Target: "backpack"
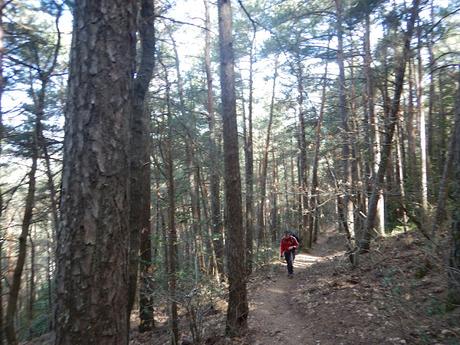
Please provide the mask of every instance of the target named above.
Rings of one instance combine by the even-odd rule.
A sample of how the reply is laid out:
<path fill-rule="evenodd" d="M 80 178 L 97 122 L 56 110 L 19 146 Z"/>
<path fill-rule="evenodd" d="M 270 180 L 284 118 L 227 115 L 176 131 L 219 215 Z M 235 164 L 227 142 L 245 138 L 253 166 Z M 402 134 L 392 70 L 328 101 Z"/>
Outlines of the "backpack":
<path fill-rule="evenodd" d="M 299 244 L 300 247 L 300 239 L 298 235 L 292 232 L 291 235 L 296 239 Z"/>

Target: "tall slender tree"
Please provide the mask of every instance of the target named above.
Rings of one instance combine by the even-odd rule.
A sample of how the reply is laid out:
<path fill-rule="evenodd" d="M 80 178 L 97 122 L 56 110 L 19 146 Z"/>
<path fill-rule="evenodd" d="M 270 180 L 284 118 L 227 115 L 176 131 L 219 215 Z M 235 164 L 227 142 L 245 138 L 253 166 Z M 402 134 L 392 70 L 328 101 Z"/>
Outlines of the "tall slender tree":
<path fill-rule="evenodd" d="M 15 326 L 15 316 L 17 311 L 18 299 L 22 280 L 21 277 L 23 272 L 26 259 L 27 249 L 27 241 L 32 220 L 34 204 L 35 204 L 36 178 L 38 155 L 37 130 L 37 122 L 36 122 L 33 130 L 30 150 L 32 154 L 32 164 L 28 175 L 29 175 L 28 189 L 25 202 L 24 212 L 19 239 L 18 256 L 15 267 L 8 296 L 8 301 L 5 318 L 5 333 L 8 344 L 14 345 L 18 344 Z"/>
<path fill-rule="evenodd" d="M 155 13 L 154 0 L 141 0 L 138 24 L 138 29 L 141 46 L 140 63 L 137 69 L 133 92 L 131 126 L 130 155 L 130 232 L 130 259 L 129 266 L 130 280 L 128 308 L 131 313 L 136 292 L 139 267 L 141 272 L 139 293 L 140 323 L 139 327 L 140 331 L 149 331 L 153 326 L 153 303 L 150 290 L 151 250 L 151 228 L 150 215 L 151 201 L 150 128 L 150 114 L 145 105 L 145 99 L 152 76 L 155 62 L 154 52 L 155 48 L 155 38 L 154 19 Z"/>
<path fill-rule="evenodd" d="M 342 169 L 343 179 L 345 183 L 344 189 L 343 206 L 343 214 L 345 219 L 344 228 L 347 233 L 351 246 L 355 247 L 354 216 L 354 209 L 352 197 L 353 176 L 352 172 L 351 153 L 351 143 L 349 123 L 349 112 L 347 107 L 345 77 L 345 67 L 343 35 L 343 4 L 342 0 L 335 0 L 337 21 L 336 23 L 337 29 L 337 39 L 338 43 L 337 54 L 337 61 L 339 68 L 338 88 L 339 90 L 339 112 L 341 120 L 342 140 Z"/>
<path fill-rule="evenodd" d="M 214 107 L 213 80 L 211 64 L 211 25 L 209 9 L 209 0 L 204 0 L 205 6 L 205 23 L 206 27 L 205 40 L 205 67 L 207 87 L 207 95 L 206 104 L 208 115 L 208 124 L 210 132 L 209 144 L 210 148 L 210 161 L 214 164 L 219 161 L 219 136 Z M 211 218 L 213 234 L 213 242 L 217 264 L 217 271 L 218 275 L 224 275 L 224 252 L 222 236 L 222 228 L 223 228 L 221 212 L 220 191 L 220 175 L 219 170 L 212 167 L 209 175 L 210 183 L 211 209 Z"/>
<path fill-rule="evenodd" d="M 372 193 L 369 201 L 368 210 L 365 226 L 360 244 L 360 250 L 364 252 L 370 250 L 370 242 L 372 235 L 372 231 L 375 225 L 377 204 L 390 158 L 392 145 L 393 137 L 398 120 L 400 101 L 404 83 L 406 64 L 409 59 L 410 49 L 410 45 L 414 29 L 415 22 L 417 18 L 420 0 L 413 0 L 410 16 L 407 22 L 407 29 L 403 37 L 403 46 L 401 54 L 396 64 L 395 85 L 395 89 L 391 104 L 391 107 L 385 133 L 381 160 L 379 166 L 372 189 Z"/>
<path fill-rule="evenodd" d="M 259 201 L 259 205 L 257 219 L 257 225 L 259 233 L 259 240 L 263 241 L 264 239 L 269 238 L 265 233 L 266 232 L 265 225 L 265 205 L 266 197 L 267 181 L 268 167 L 269 151 L 271 142 L 273 119 L 274 115 L 275 107 L 276 84 L 278 75 L 278 60 L 276 57 L 275 62 L 273 80 L 273 84 L 272 88 L 268 122 L 267 127 L 267 131 L 262 155 L 260 172 Z M 258 244 L 261 245 L 262 243 Z"/>
<path fill-rule="evenodd" d="M 244 234 L 243 229 L 240 168 L 239 163 L 238 137 L 236 115 L 236 106 L 234 60 L 232 29 L 232 12 L 230 0 L 218 0 L 219 33 L 220 67 L 221 94 L 223 126 L 224 150 L 225 184 L 226 212 L 225 224 L 227 233 L 227 256 L 229 292 L 226 327 L 226 334 L 230 336 L 239 336 L 247 330 L 248 307 L 246 281 Z"/>
<path fill-rule="evenodd" d="M 453 305 L 458 305 L 460 302 L 460 181 L 460 100 L 460 69 L 457 69 L 458 77 L 458 81 L 455 114 L 455 121 L 452 142 L 452 164 L 454 168 L 452 179 L 453 187 L 452 185 L 453 205 L 453 219 L 451 229 L 451 243 L 449 256 L 448 275 L 448 288 L 449 302 Z M 450 163 L 446 162 L 446 166 Z"/>

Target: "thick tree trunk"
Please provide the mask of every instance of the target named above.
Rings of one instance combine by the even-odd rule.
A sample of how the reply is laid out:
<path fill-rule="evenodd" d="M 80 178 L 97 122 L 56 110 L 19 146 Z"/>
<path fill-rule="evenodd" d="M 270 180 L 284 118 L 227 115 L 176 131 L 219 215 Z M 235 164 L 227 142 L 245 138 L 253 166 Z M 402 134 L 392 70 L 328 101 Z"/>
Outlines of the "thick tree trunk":
<path fill-rule="evenodd" d="M 400 100 L 403 88 L 406 64 L 409 59 L 410 49 L 410 43 L 412 36 L 415 22 L 417 17 L 418 11 L 419 0 L 413 0 L 413 5 L 407 25 L 407 30 L 404 36 L 404 44 L 402 53 L 399 60 L 396 64 L 395 90 L 391 105 L 391 109 L 387 127 L 385 132 L 383 149 L 382 153 L 382 157 L 372 190 L 371 197 L 369 201 L 368 212 L 363 235 L 360 245 L 361 251 L 368 251 L 370 247 L 370 242 L 376 218 L 376 210 L 379 196 L 383 183 L 388 163 L 391 153 L 392 140 L 396 125 L 398 121 Z"/>
<path fill-rule="evenodd" d="M 234 70 L 234 60 L 232 30 L 232 13 L 230 0 L 218 0 L 219 31 L 220 67 L 221 92 L 223 125 L 225 176 L 226 216 L 225 222 L 227 234 L 227 253 L 229 292 L 226 327 L 226 334 L 231 337 L 243 334 L 247 329 L 248 307 L 246 283 L 245 249 L 242 213 L 241 186 L 238 147 L 238 137 L 236 115 L 235 79 Z"/>
<path fill-rule="evenodd" d="M 135 56 L 135 41 L 136 2 L 131 0 L 113 0 L 108 7 L 105 2 L 89 2 L 76 0 L 74 10 L 74 29 L 70 61 L 68 99 L 65 129 L 60 226 L 57 238 L 56 309 L 56 345 L 93 345 L 119 345 L 128 343 L 128 289 L 129 285 L 128 268 L 129 246 L 129 142 L 131 103 L 133 88 L 133 64 Z"/>
<path fill-rule="evenodd" d="M 132 113 L 130 125 L 131 134 L 129 151 L 130 155 L 130 213 L 129 217 L 130 235 L 129 264 L 129 287 L 128 314 L 132 310 L 136 294 L 140 257 L 148 258 L 150 247 L 146 246 L 145 241 L 149 242 L 151 224 L 150 223 L 151 191 L 150 172 L 151 174 L 150 159 L 150 114 L 145 107 L 145 98 L 153 72 L 154 64 L 155 37 L 154 22 L 155 9 L 153 0 L 142 0 L 139 19 L 139 33 L 141 45 L 140 64 L 135 78 L 132 102 Z M 139 305 L 140 311 L 142 330 L 151 330 L 153 319 L 153 312 L 149 297 L 144 295 L 139 297 L 141 302 L 145 301 L 151 305 Z M 149 268 L 150 263 L 141 259 L 144 279 L 140 283 L 149 285 L 145 275 Z M 140 291 L 147 294 L 148 286 L 140 286 Z M 138 253 L 142 242 L 143 247 L 142 254 Z"/>

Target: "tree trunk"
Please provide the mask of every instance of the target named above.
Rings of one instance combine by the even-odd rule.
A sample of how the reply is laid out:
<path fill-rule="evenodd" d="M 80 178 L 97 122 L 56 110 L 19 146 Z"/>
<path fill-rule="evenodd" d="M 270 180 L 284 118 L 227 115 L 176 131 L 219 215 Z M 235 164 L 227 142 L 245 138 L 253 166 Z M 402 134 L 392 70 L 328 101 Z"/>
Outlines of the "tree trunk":
<path fill-rule="evenodd" d="M 28 331 L 28 337 L 31 338 L 34 336 L 32 327 L 32 323 L 34 318 L 35 290 L 35 284 L 36 286 L 35 277 L 35 260 L 36 262 L 35 253 L 35 246 L 31 234 L 29 234 L 30 250 L 30 275 L 29 292 L 28 311 L 27 315 Z"/>
<path fill-rule="evenodd" d="M 417 72 L 417 110 L 419 118 L 420 130 L 420 146 L 421 158 L 420 162 L 421 166 L 421 184 L 422 224 L 425 224 L 425 220 L 428 212 L 428 189 L 427 166 L 426 124 L 423 91 L 423 63 L 421 53 L 421 38 L 422 32 L 421 23 L 419 23 L 417 34 L 418 41 L 417 58 Z"/>
<path fill-rule="evenodd" d="M 3 62 L 5 50 L 4 45 L 3 15 L 3 11 L 5 6 L 4 0 L 0 0 L 0 157 L 2 153 L 2 146 L 4 134 L 3 119 L 3 95 L 5 84 L 3 73 L 4 71 Z M 3 279 L 0 279 L 0 345 L 3 345 L 5 336 L 4 314 L 3 297 Z M 0 219 L 2 219 L 3 211 L 3 191 L 0 185 Z M 2 253 L 3 255 L 3 241 L 0 241 L 0 268 L 4 267 L 3 266 Z M 0 236 L 4 237 L 5 235 L 2 228 L 2 233 L 0 233 Z"/>
<path fill-rule="evenodd" d="M 29 173 L 28 191 L 26 197 L 23 218 L 19 240 L 18 256 L 9 291 L 7 307 L 5 317 L 5 333 L 8 344 L 13 345 L 18 344 L 15 327 L 15 320 L 21 283 L 21 277 L 26 259 L 27 245 L 27 240 L 32 219 L 35 200 L 35 194 L 36 176 L 38 155 L 37 138 L 37 124 L 36 124 L 33 135 L 31 151 L 32 153 L 32 164 Z"/>
<path fill-rule="evenodd" d="M 170 93 L 170 83 L 168 79 L 168 73 L 166 67 L 164 67 L 165 72 L 167 116 L 168 131 L 165 146 L 165 158 L 167 186 L 167 198 L 168 202 L 167 221 L 168 231 L 164 234 L 167 245 L 165 249 L 166 269 L 168 278 L 167 282 L 169 302 L 169 314 L 170 340 L 171 345 L 179 345 L 179 327 L 178 310 L 176 294 L 177 286 L 178 258 L 178 239 L 175 218 L 175 207 L 176 209 L 175 196 L 174 165 L 174 159 L 172 149 L 172 141 L 173 137 L 171 104 Z"/>
<path fill-rule="evenodd" d="M 3 345 L 4 341 L 4 317 L 3 296 L 3 279 L 0 279 L 0 345 Z M 3 246 L 4 240 L 0 241 L 0 267 L 4 268 L 3 253 Z M 4 236 L 3 232 L 0 236 Z M 3 274 L 3 268 L 2 270 L 2 276 Z"/>
<path fill-rule="evenodd" d="M 205 39 L 206 43 L 205 48 L 205 66 L 207 85 L 207 98 L 208 124 L 210 132 L 210 137 L 209 141 L 210 149 L 210 162 L 214 163 L 210 170 L 210 175 L 211 215 L 211 219 L 213 234 L 213 242 L 217 263 L 217 271 L 222 278 L 224 274 L 224 250 L 222 234 L 223 234 L 223 227 L 221 214 L 220 191 L 220 178 L 219 169 L 216 169 L 214 164 L 220 163 L 218 137 L 219 137 L 214 108 L 213 91 L 213 84 L 211 64 L 211 25 L 209 11 L 209 0 L 205 0 L 206 22 L 206 35 Z"/>
<path fill-rule="evenodd" d="M 273 82 L 271 99 L 267 129 L 266 137 L 264 147 L 263 155 L 261 163 L 260 184 L 260 195 L 258 211 L 257 219 L 258 237 L 258 241 L 260 246 L 264 243 L 265 235 L 265 228 L 264 223 L 266 192 L 267 179 L 268 163 L 268 157 L 270 145 L 271 131 L 273 121 L 274 111 L 275 94 L 277 74 L 278 66 L 278 62 L 276 58 L 275 62 Z"/>
<path fill-rule="evenodd" d="M 433 71 L 436 70 L 437 62 L 434 57 L 434 53 L 433 48 L 435 37 L 434 30 L 430 30 L 427 36 L 427 43 L 430 75 L 429 96 L 428 123 L 428 129 L 426 146 L 428 150 L 428 157 L 429 165 L 434 166 L 436 163 L 436 168 L 440 169 L 442 175 L 442 164 L 438 158 L 443 148 L 439 148 L 434 141 L 435 131 L 434 126 L 434 108 L 435 104 L 438 99 L 435 90 L 435 75 Z M 430 0 L 430 25 L 435 25 L 434 8 L 434 1 Z"/>
<path fill-rule="evenodd" d="M 170 319 L 171 345 L 179 345 L 179 328 L 178 311 L 176 293 L 177 280 L 176 276 L 178 268 L 178 240 L 175 219 L 175 189 L 172 152 L 170 146 L 172 137 L 171 136 L 172 129 L 170 128 L 169 140 L 167 151 L 167 166 L 168 188 L 168 226 L 169 230 L 168 235 L 168 284 L 170 315 Z"/>
<path fill-rule="evenodd" d="M 452 141 L 455 143 L 452 144 L 453 150 L 452 164 L 454 168 L 452 182 L 453 209 L 451 233 L 451 241 L 448 272 L 448 290 L 449 303 L 455 306 L 456 305 L 460 304 L 460 69 L 458 69 L 458 80 L 455 115 L 455 124 Z"/>
<path fill-rule="evenodd" d="M 128 314 L 131 314 L 136 294 L 140 258 L 149 256 L 148 252 L 151 248 L 146 246 L 145 241 L 149 242 L 151 223 L 150 225 L 151 189 L 150 176 L 151 172 L 150 161 L 150 114 L 145 107 L 145 97 L 153 74 L 154 64 L 155 37 L 154 22 L 155 9 L 153 0 L 141 0 L 139 23 L 139 33 L 141 45 L 140 63 L 136 75 L 132 99 L 132 115 L 130 125 L 131 136 L 129 149 L 130 155 L 130 212 L 129 216 L 130 236 L 129 263 L 129 287 Z M 140 322 L 144 331 L 152 328 L 153 315 L 148 316 L 152 308 L 151 302 L 149 306 L 139 305 L 141 318 Z M 141 284 L 149 284 L 145 276 L 149 263 L 142 261 L 144 279 L 141 280 Z M 146 295 L 140 297 L 140 301 L 149 303 Z M 146 292 L 149 286 L 141 286 L 139 290 Z M 143 246 L 142 254 L 139 253 L 141 242 Z"/>
<path fill-rule="evenodd" d="M 246 210 L 246 263 L 247 273 L 249 276 L 252 272 L 254 229 L 254 190 L 253 145 L 253 75 L 254 53 L 255 47 L 256 29 L 253 27 L 253 36 L 251 41 L 249 74 L 248 124 L 244 123 L 245 137 L 245 144 L 244 148 L 245 156 L 245 172 L 246 194 L 245 206 Z"/>
<path fill-rule="evenodd" d="M 460 121 L 459 117 L 460 115 L 460 104 L 457 104 L 456 109 L 456 116 L 454 128 L 454 132 L 452 133 L 446 159 L 445 162 L 442 176 L 439 185 L 438 200 L 435 214 L 433 219 L 431 231 L 431 237 L 434 241 L 440 226 L 445 216 L 445 212 L 446 200 L 448 193 L 450 176 L 452 173 L 452 167 L 454 163 L 454 155 L 457 143 L 460 139 L 459 133 L 455 128 L 455 126 L 458 126 L 457 121 Z M 457 93 L 460 97 L 460 82 Z M 457 103 L 459 103 L 459 97 L 457 97 Z"/>
<path fill-rule="evenodd" d="M 367 192 L 370 192 L 371 181 L 375 179 L 381 158 L 380 151 L 380 138 L 379 123 L 375 113 L 374 94 L 374 82 L 371 67 L 372 59 L 370 43 L 370 15 L 368 10 L 365 19 L 365 32 L 364 49 L 365 51 L 364 66 L 366 81 L 366 98 L 365 117 L 367 118 L 366 125 L 366 131 L 367 143 L 371 165 L 366 170 L 371 177 L 366 180 L 367 188 L 366 186 Z M 378 231 L 381 235 L 385 233 L 384 199 L 382 193 L 380 193 L 377 208 L 377 217 Z"/>
<path fill-rule="evenodd" d="M 109 7 L 105 2 L 88 2 L 77 0 L 74 9 L 74 30 L 70 61 L 68 100 L 66 114 L 61 203 L 61 221 L 57 238 L 56 309 L 56 345 L 84 344 L 115 345 L 128 344 L 128 292 L 129 282 L 128 271 L 129 249 L 129 149 L 130 115 L 132 110 L 131 97 L 133 90 L 133 66 L 135 55 L 135 43 L 136 1 L 112 1 Z"/>
<path fill-rule="evenodd" d="M 391 105 L 391 109 L 385 132 L 383 149 L 382 153 L 382 157 L 373 187 L 371 197 L 369 201 L 368 212 L 362 239 L 360 245 L 360 249 L 364 252 L 368 251 L 370 247 L 371 233 L 374 227 L 376 218 L 376 210 L 379 196 L 383 183 L 389 159 L 390 159 L 392 142 L 395 127 L 398 121 L 400 100 L 403 88 L 406 64 L 409 58 L 410 50 L 410 43 L 412 36 L 415 22 L 417 17 L 418 11 L 419 0 L 413 0 L 413 5 L 407 26 L 407 30 L 404 35 L 404 44 L 402 54 L 396 64 L 395 90 Z"/>
<path fill-rule="evenodd" d="M 399 190 L 401 197 L 400 201 L 404 206 L 402 211 L 403 219 L 403 228 L 405 232 L 407 229 L 407 224 L 408 218 L 407 220 L 406 205 L 406 193 L 405 188 L 404 173 L 403 169 L 404 165 L 402 159 L 403 156 L 401 147 L 402 145 L 402 141 L 400 133 L 402 129 L 398 121 L 396 130 L 397 130 L 395 146 L 396 144 L 396 159 L 397 171 Z"/>
<path fill-rule="evenodd" d="M 299 190 L 298 207 L 300 219 L 299 229 L 300 237 L 304 239 L 306 243 L 310 243 L 308 236 L 308 185 L 307 150 L 305 121 L 304 110 L 304 80 L 302 69 L 303 67 L 300 61 L 300 57 L 297 51 L 296 57 L 297 65 L 296 77 L 298 97 L 297 101 L 298 111 L 298 158 L 298 170 Z"/>
<path fill-rule="evenodd" d="M 207 246 L 210 258 L 210 265 L 209 263 L 210 271 L 211 272 L 207 272 L 215 275 L 217 282 L 220 282 L 220 276 L 218 270 L 218 265 L 217 261 L 216 252 L 213 239 L 213 228 L 211 223 L 210 225 L 210 219 L 208 209 L 208 205 L 206 200 L 209 200 L 209 195 L 207 191 L 205 183 L 200 179 L 200 184 L 202 200 L 203 210 L 204 216 L 207 221 L 208 226 L 207 227 L 207 235 L 206 246 Z"/>
<path fill-rule="evenodd" d="M 50 234 L 47 228 L 46 235 L 47 233 L 47 261 L 46 274 L 47 288 L 48 310 L 49 314 L 51 315 L 54 309 L 53 303 L 55 299 L 54 290 L 52 279 L 53 275 L 52 272 L 52 265 L 54 265 L 55 260 L 52 256 L 55 252 L 54 244 L 51 239 L 57 234 Z M 50 331 L 54 329 L 53 320 L 50 316 L 47 330 Z"/>
<path fill-rule="evenodd" d="M 274 151 L 272 151 L 272 182 L 271 203 L 271 207 L 270 216 L 271 220 L 270 223 L 271 243 L 272 245 L 277 242 L 278 218 L 278 195 L 279 181 L 278 176 L 277 161 L 275 157 Z"/>
<path fill-rule="evenodd" d="M 309 229 L 311 242 L 306 245 L 311 248 L 314 237 L 313 235 L 318 233 L 318 229 L 315 228 L 318 226 L 317 218 L 318 216 L 318 204 L 319 196 L 317 195 L 318 191 L 318 172 L 319 158 L 321 138 L 321 133 L 322 123 L 324 115 L 324 110 L 326 102 L 326 91 L 328 71 L 328 63 L 326 60 L 325 72 L 324 70 L 321 98 L 321 103 L 315 131 L 315 149 L 312 170 L 311 195 L 310 208 L 310 218 Z"/>
<path fill-rule="evenodd" d="M 337 19 L 337 36 L 338 42 L 337 57 L 337 61 L 339 68 L 339 111 L 342 124 L 342 138 L 343 142 L 342 147 L 342 173 L 345 184 L 344 188 L 343 205 L 344 208 L 343 213 L 345 219 L 344 228 L 349 237 L 351 247 L 355 247 L 354 218 L 354 214 L 352 196 L 352 190 L 353 182 L 350 143 L 349 115 L 348 114 L 346 102 L 345 75 L 343 40 L 343 27 L 342 23 L 343 19 L 343 11 L 342 0 L 335 0 Z"/>
<path fill-rule="evenodd" d="M 197 174 L 198 176 L 198 168 L 194 161 L 194 150 L 192 142 L 185 142 L 186 150 L 186 162 L 189 184 L 189 190 L 191 209 L 191 215 L 192 241 L 194 250 L 192 256 L 195 261 L 195 282 L 197 285 L 200 277 L 200 266 L 199 262 L 201 257 L 203 256 L 200 243 L 201 239 L 201 213 L 199 205 L 199 188 Z M 193 139 L 189 134 L 189 140 L 192 141 Z"/>
<path fill-rule="evenodd" d="M 418 180 L 417 158 L 416 151 L 416 128 L 414 116 L 415 115 L 414 104 L 413 99 L 414 101 L 414 76 L 412 59 L 409 59 L 408 66 L 408 98 L 408 114 L 406 122 L 407 130 L 408 154 L 408 168 L 407 170 L 411 172 L 411 176 L 408 180 L 409 184 L 409 189 L 413 190 L 417 180 Z"/>
<path fill-rule="evenodd" d="M 225 222 L 227 233 L 227 262 L 228 266 L 229 294 L 226 327 L 226 334 L 232 337 L 242 335 L 247 329 L 248 307 L 246 283 L 245 253 L 241 193 L 241 185 L 238 146 L 238 137 L 236 115 L 235 79 L 234 70 L 234 60 L 232 30 L 232 19 L 231 2 L 227 0 L 218 0 L 219 31 L 220 65 L 221 92 L 223 125 L 225 186 L 226 206 L 227 210 Z"/>

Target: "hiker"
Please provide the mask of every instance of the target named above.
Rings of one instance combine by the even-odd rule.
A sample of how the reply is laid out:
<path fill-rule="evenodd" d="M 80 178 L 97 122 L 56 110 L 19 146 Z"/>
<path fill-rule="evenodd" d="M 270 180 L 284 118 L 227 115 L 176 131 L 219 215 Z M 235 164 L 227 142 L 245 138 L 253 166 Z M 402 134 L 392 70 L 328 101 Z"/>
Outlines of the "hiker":
<path fill-rule="evenodd" d="M 292 278 L 293 272 L 293 267 L 294 251 L 298 248 L 299 244 L 297 240 L 289 231 L 285 231 L 284 235 L 281 240 L 280 245 L 280 254 L 282 259 L 283 255 L 285 259 L 287 264 L 288 276 Z"/>

